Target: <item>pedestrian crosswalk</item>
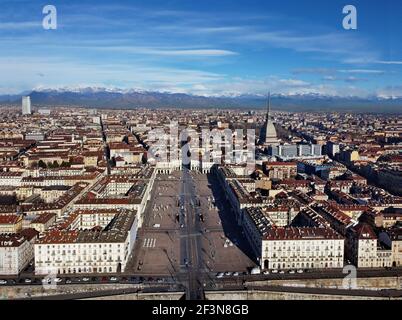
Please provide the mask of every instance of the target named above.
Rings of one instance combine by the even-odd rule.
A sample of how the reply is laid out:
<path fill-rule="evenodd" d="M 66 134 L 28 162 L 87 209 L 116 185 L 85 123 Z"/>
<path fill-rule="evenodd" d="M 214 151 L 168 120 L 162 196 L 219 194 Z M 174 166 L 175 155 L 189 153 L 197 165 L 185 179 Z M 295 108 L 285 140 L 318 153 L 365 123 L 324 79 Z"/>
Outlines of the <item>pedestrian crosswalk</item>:
<path fill-rule="evenodd" d="M 154 238 L 145 238 L 144 240 L 143 247 L 146 248 L 155 248 L 156 244 L 156 239 Z"/>

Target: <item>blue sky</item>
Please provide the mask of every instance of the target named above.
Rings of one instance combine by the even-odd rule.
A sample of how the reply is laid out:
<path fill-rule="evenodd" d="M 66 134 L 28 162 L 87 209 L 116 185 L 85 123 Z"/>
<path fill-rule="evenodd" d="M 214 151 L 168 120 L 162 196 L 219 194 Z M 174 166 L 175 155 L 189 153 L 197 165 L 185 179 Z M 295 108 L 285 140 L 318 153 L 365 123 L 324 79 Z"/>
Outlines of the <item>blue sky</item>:
<path fill-rule="evenodd" d="M 365 0 L 337 1 L 302 0 L 192 1 L 188 0 L 140 1 L 21 1 L 0 1 L 0 94 L 15 93 L 39 87 L 99 86 L 189 93 L 203 95 L 263 94 L 268 90 L 284 94 L 314 93 L 347 96 L 402 96 L 402 4 L 400 0 Z M 58 11 L 58 30 L 44 30 L 42 26 L 42 8 L 48 4 L 55 5 Z M 358 15 L 358 30 L 344 30 L 342 8 L 348 4 L 356 5 Z"/>

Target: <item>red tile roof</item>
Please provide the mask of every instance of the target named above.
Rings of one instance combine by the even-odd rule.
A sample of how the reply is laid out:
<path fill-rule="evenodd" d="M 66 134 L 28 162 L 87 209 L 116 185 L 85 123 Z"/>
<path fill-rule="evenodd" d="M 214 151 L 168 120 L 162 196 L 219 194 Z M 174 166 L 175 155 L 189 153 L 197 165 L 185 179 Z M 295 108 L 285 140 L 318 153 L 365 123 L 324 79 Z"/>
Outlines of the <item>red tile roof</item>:
<path fill-rule="evenodd" d="M 268 230 L 264 240 L 278 241 L 279 240 L 307 240 L 330 239 L 343 239 L 343 237 L 332 229 L 330 228 L 305 228 L 283 227 L 281 228 L 273 228 Z"/>
<path fill-rule="evenodd" d="M 18 223 L 18 222 L 21 218 L 20 216 L 14 215 L 0 215 L 0 224 L 8 224 L 10 225 Z"/>

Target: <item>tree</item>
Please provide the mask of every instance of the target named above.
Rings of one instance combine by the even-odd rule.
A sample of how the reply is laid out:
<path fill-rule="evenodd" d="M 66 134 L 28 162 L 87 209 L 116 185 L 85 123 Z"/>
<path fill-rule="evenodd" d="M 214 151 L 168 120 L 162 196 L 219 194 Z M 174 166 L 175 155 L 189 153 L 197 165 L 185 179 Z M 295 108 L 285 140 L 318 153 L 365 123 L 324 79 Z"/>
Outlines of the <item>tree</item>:
<path fill-rule="evenodd" d="M 72 165 L 68 162 L 63 161 L 61 165 L 60 166 L 64 168 L 69 167 Z"/>
<path fill-rule="evenodd" d="M 48 168 L 53 169 L 54 168 L 58 168 L 59 166 L 58 162 L 56 161 L 52 162 L 54 163 L 49 163 L 48 166 Z"/>
<path fill-rule="evenodd" d="M 39 160 L 38 165 L 39 167 L 44 169 L 48 167 L 47 166 L 46 164 L 43 160 Z"/>

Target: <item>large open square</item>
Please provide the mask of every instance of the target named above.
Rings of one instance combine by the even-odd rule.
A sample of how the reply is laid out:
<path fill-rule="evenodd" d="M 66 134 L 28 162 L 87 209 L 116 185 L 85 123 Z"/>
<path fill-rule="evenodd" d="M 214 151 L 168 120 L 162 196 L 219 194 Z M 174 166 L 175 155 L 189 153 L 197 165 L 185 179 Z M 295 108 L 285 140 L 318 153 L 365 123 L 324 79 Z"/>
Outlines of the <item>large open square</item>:
<path fill-rule="evenodd" d="M 178 219 L 180 212 L 179 200 L 181 181 L 181 172 L 177 171 L 169 175 L 157 175 L 152 196 L 145 213 L 144 225 L 139 231 L 139 235 L 127 273 L 149 276 L 175 276 L 185 271 L 185 261 L 181 259 L 182 255 L 180 241 L 187 236 L 181 232 L 182 227 Z M 194 190 L 199 202 L 199 211 L 204 217 L 204 221 L 199 223 L 199 232 L 192 233 L 188 236 L 199 240 L 201 256 L 200 263 L 201 271 L 205 273 L 230 272 L 244 272 L 256 265 L 248 255 L 251 251 L 240 230 L 234 220 L 228 203 L 220 192 L 220 187 L 217 180 L 210 174 L 201 174 L 197 172 L 191 172 L 190 174 L 194 182 Z M 199 218 L 195 215 L 194 220 Z"/>

